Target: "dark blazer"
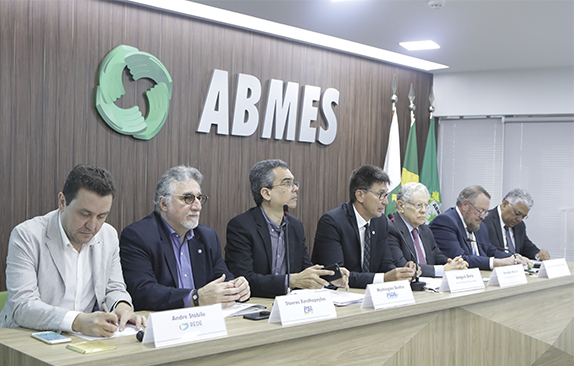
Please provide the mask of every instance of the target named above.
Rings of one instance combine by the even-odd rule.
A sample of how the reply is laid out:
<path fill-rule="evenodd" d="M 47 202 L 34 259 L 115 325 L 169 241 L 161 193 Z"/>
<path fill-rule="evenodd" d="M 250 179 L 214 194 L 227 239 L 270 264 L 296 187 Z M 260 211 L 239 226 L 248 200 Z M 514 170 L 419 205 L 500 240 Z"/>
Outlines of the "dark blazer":
<path fill-rule="evenodd" d="M 404 267 L 408 261 L 417 262 L 416 251 L 411 235 L 406 224 L 398 212 L 396 212 L 392 215 L 393 219 L 389 229 L 389 243 L 394 262 L 399 267 Z M 422 276 L 429 277 L 435 277 L 435 270 L 434 265 L 441 265 L 446 264 L 448 259 L 440 250 L 436 244 L 433 234 L 428 225 L 424 224 L 418 227 L 419 236 L 422 241 L 425 252 L 427 264 L 419 264 L 422 271 Z"/>
<path fill-rule="evenodd" d="M 384 273 L 396 268 L 392 260 L 392 256 L 388 243 L 388 221 L 386 217 L 374 218 L 370 221 L 370 229 L 373 233 L 371 239 L 371 262 L 369 266 L 370 272 L 362 272 L 360 236 L 352 203 L 348 202 L 341 205 L 323 215 L 318 222 L 312 258 L 312 262 L 327 265 L 337 263 L 350 271 L 349 286 L 356 288 L 364 288 L 373 282 L 375 273 Z"/>
<path fill-rule="evenodd" d="M 273 297 L 286 294 L 287 286 L 285 275 L 275 275 L 271 273 L 272 265 L 272 252 L 271 239 L 266 221 L 260 207 L 256 206 L 233 218 L 227 225 L 227 241 L 225 249 L 225 258 L 228 268 L 237 276 L 244 276 L 249 282 L 252 296 L 265 297 Z M 287 214 L 290 269 L 290 273 L 298 273 L 313 265 L 309 258 L 303 226 L 300 220 Z"/>
<path fill-rule="evenodd" d="M 120 238 L 120 254 L 124 277 L 129 293 L 132 294 L 135 310 L 146 310 L 155 311 L 180 308 L 184 307 L 184 298 L 189 295 L 191 289 L 177 289 L 178 280 L 176 260 L 168 232 L 163 223 L 160 215 L 154 212 L 145 218 L 126 227 L 122 232 Z M 224 274 L 227 281 L 234 278 L 222 258 L 219 239 L 214 229 L 200 225 L 194 229 L 194 237 L 188 241 L 195 287 L 199 289 Z"/>
<path fill-rule="evenodd" d="M 490 243 L 489 239 L 488 230 L 485 224 L 481 222 L 479 230 L 474 233 L 479 251 L 479 255 L 473 255 L 472 250 L 472 246 L 468 238 L 468 234 L 463 223 L 454 207 L 452 207 L 435 218 L 429 225 L 439 248 L 445 255 L 451 258 L 461 255 L 463 259 L 469 263 L 469 268 L 473 268 L 477 267 L 481 270 L 491 270 L 489 257 L 502 258 L 510 256 L 511 254 L 499 250 Z"/>
<path fill-rule="evenodd" d="M 533 260 L 540 249 L 527 237 L 525 223 L 522 221 L 512 228 L 514 235 L 514 243 L 516 252 Z M 488 229 L 490 241 L 494 246 L 501 250 L 504 250 L 504 239 L 505 233 L 500 223 L 500 217 L 497 208 L 490 210 L 484 222 Z"/>

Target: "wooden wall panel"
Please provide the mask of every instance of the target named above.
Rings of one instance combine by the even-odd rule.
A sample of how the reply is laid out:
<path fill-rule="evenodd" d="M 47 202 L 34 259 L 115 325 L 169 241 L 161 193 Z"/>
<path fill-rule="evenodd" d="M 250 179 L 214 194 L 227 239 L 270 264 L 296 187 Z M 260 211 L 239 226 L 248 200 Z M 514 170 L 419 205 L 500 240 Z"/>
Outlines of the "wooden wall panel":
<path fill-rule="evenodd" d="M 4 289 L 5 259 L 10 231 L 18 223 L 56 208 L 56 198 L 70 169 L 78 163 L 98 164 L 109 169 L 117 180 L 119 191 L 108 221 L 119 230 L 151 212 L 156 183 L 162 173 L 172 166 L 183 164 L 195 166 L 205 175 L 203 190 L 211 199 L 202 212 L 201 223 L 216 229 L 224 246 L 226 224 L 230 219 L 253 205 L 248 182 L 248 171 L 258 160 L 280 158 L 286 161 L 301 184 L 298 207 L 292 212 L 304 222 L 308 245 L 311 249 L 317 222 L 321 214 L 348 199 L 347 184 L 351 171 L 362 164 L 383 165 L 391 120 L 391 87 L 394 74 L 397 78 L 399 101 L 397 105 L 403 155 L 409 127 L 408 93 L 411 82 L 415 87 L 419 161 L 421 165 L 428 127 L 428 95 L 433 82 L 430 74 L 208 22 L 113 1 L 97 0 L 60 0 L 48 1 L 0 0 L 0 186 L 4 192 L 0 217 L 0 285 Z M 227 70 L 230 77 L 230 108 L 232 112 L 238 72 L 253 75 L 262 82 L 263 92 L 258 107 L 262 118 L 269 79 L 275 79 L 339 90 L 341 103 L 334 108 L 338 123 L 337 139 L 330 145 L 259 139 L 261 127 L 250 137 L 222 136 L 215 133 L 195 133 L 213 69 Z M 122 43 L 157 56 L 169 71 L 174 81 L 169 118 L 160 133 L 148 142 L 117 134 L 105 124 L 93 106 L 99 65 L 109 51 Z M 144 93 L 152 84 L 147 80 L 131 81 L 126 72 L 124 83 L 127 94 L 116 103 L 122 107 L 138 106 L 145 113 Z M 314 126 L 324 123 L 321 116 Z"/>

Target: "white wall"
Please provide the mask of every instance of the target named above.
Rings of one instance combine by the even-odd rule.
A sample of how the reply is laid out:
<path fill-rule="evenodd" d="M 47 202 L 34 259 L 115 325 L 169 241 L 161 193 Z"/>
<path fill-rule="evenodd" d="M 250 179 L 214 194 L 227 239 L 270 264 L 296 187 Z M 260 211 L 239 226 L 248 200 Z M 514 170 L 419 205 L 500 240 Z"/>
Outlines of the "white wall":
<path fill-rule="evenodd" d="M 545 115 L 568 114 L 574 113 L 574 67 L 569 67 L 556 68 L 530 69 L 483 72 L 443 74 L 434 74 L 435 116 L 471 116 L 514 115 Z"/>

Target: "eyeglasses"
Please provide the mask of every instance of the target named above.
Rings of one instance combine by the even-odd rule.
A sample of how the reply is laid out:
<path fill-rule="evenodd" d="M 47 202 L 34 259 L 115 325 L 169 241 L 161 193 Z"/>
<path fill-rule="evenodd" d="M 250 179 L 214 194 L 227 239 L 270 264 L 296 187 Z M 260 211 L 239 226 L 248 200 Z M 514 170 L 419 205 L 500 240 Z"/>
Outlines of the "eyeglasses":
<path fill-rule="evenodd" d="M 468 202 L 469 204 L 476 209 L 480 217 L 481 216 L 485 216 L 488 212 L 486 209 L 486 211 L 484 210 L 480 210 L 469 201 Z"/>
<path fill-rule="evenodd" d="M 528 217 L 528 215 L 525 215 L 518 210 L 516 210 L 516 209 L 513 205 L 509 203 L 511 207 L 512 207 L 514 211 L 514 215 L 518 217 L 520 217 L 521 216 L 523 220 L 526 220 Z"/>
<path fill-rule="evenodd" d="M 414 207 L 417 211 L 420 211 L 424 209 L 424 211 L 428 210 L 429 206 L 429 204 L 423 203 L 419 203 L 415 204 L 408 202 L 407 203 Z"/>
<path fill-rule="evenodd" d="M 196 198 L 198 199 L 201 205 L 204 205 L 207 201 L 209 197 L 207 195 L 201 194 L 200 194 L 196 196 L 192 194 L 187 194 L 179 195 L 173 194 L 172 196 L 182 197 L 182 200 L 186 203 L 184 204 L 190 205 L 194 202 Z"/>
<path fill-rule="evenodd" d="M 370 192 L 376 195 L 377 195 L 379 200 L 382 201 L 389 196 L 390 192 L 381 192 L 375 191 L 365 188 L 358 188 L 358 189 Z"/>
<path fill-rule="evenodd" d="M 299 182 L 288 181 L 283 183 L 267 187 L 267 188 L 271 189 L 277 187 L 284 187 L 290 190 L 293 190 L 294 186 L 295 187 L 299 188 Z"/>

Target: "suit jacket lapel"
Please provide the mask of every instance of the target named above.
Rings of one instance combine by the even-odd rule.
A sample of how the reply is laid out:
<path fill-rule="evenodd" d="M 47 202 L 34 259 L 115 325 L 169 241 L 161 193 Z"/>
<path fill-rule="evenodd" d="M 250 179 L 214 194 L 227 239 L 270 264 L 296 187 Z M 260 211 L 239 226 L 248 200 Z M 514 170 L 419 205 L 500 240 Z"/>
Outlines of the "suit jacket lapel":
<path fill-rule="evenodd" d="M 268 261 L 269 269 L 273 268 L 272 267 L 272 251 L 271 240 L 268 227 L 260 207 L 258 206 L 254 208 L 253 213 L 258 233 L 263 241 L 266 254 Z"/>
<path fill-rule="evenodd" d="M 395 213 L 394 218 L 394 222 L 401 235 L 404 241 L 406 241 L 405 245 L 407 245 L 410 250 L 408 254 L 411 261 L 416 261 L 416 258 L 412 258 L 412 254 L 417 253 L 410 233 L 406 225 L 403 220 L 398 213 Z M 420 231 L 419 234 L 420 236 Z"/>
<path fill-rule="evenodd" d="M 468 256 L 473 254 L 472 248 L 472 244 L 469 240 L 469 235 L 466 229 L 464 224 L 455 208 L 451 208 L 451 216 L 457 224 L 458 230 L 462 237 L 461 239 L 463 243 L 463 248 Z M 476 242 L 479 252 L 480 254 L 480 246 Z M 477 240 L 476 235 L 474 235 L 476 240 Z"/>
<path fill-rule="evenodd" d="M 495 209 L 493 209 L 493 218 L 495 229 L 497 239 L 503 248 L 504 247 L 504 243 L 503 230 L 500 223 L 500 216 L 498 215 L 498 211 L 495 207 Z"/>
<path fill-rule="evenodd" d="M 361 240 L 357 223 L 354 210 L 352 203 L 348 202 L 345 205 L 346 214 L 355 236 L 357 245 L 356 250 L 356 254 L 357 258 L 361 258 Z M 371 243 L 376 243 L 375 239 L 373 236 Z M 372 245 L 372 249 L 377 246 Z M 361 261 L 358 262 L 361 263 Z"/>
<path fill-rule="evenodd" d="M 201 238 L 197 232 L 198 231 L 194 231 L 194 236 L 188 243 L 189 252 L 190 256 L 194 282 L 195 284 L 212 282 L 207 278 L 206 259 L 205 259 L 207 254 Z"/>
<path fill-rule="evenodd" d="M 161 216 L 156 213 L 154 213 L 156 219 L 156 223 L 158 234 L 160 241 L 160 251 L 162 252 L 171 276 L 176 286 L 178 286 L 177 264 L 170 237 L 167 230 L 164 225 Z"/>
<path fill-rule="evenodd" d="M 46 233 L 46 242 L 45 244 L 56 267 L 60 276 L 60 279 L 63 285 L 65 285 L 65 261 L 64 252 L 62 249 L 63 243 L 62 238 L 60 233 L 59 222 L 59 214 L 57 210 L 50 219 Z"/>

